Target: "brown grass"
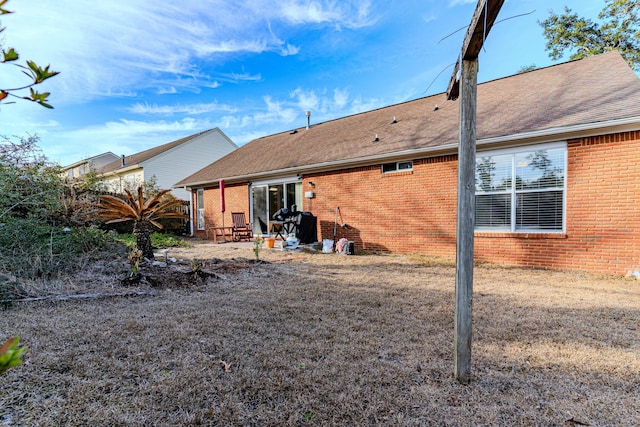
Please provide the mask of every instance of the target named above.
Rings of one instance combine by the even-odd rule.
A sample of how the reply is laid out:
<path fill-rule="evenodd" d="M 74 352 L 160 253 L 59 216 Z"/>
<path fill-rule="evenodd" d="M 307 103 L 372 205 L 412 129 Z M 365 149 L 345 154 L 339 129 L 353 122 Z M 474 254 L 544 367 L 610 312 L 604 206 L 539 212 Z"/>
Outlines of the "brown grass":
<path fill-rule="evenodd" d="M 26 363 L 1 377 L 0 425 L 66 426 L 299 425 L 450 425 L 551 426 L 556 425 L 627 426 L 640 425 L 640 283 L 634 279 L 480 266 L 475 269 L 474 308 L 473 379 L 470 385 L 459 385 L 452 377 L 455 267 L 416 257 L 380 255 L 353 256 L 294 254 L 263 250 L 260 258 L 273 260 L 269 264 L 237 263 L 242 268 L 227 268 L 222 279 L 211 279 L 199 286 L 159 288 L 155 296 L 15 304 L 1 311 L 0 339 L 16 334 L 31 350 Z M 252 250 L 206 245 L 199 248 L 172 250 L 169 256 L 253 259 Z"/>

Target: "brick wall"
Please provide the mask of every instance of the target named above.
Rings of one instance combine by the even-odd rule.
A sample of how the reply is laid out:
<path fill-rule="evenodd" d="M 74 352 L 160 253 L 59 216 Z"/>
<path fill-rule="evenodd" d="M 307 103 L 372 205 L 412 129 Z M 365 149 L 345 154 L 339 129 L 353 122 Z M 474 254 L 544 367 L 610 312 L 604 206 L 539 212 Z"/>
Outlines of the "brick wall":
<path fill-rule="evenodd" d="M 244 212 L 248 222 L 250 216 L 248 184 L 238 184 L 236 185 L 225 185 L 225 203 L 224 224 L 226 228 L 232 225 L 231 212 Z M 222 215 L 220 203 L 220 192 L 218 187 L 205 187 L 204 193 L 205 221 L 207 225 L 211 225 L 215 224 L 216 228 L 222 226 Z M 195 237 L 206 238 L 206 230 L 197 230 L 194 225 L 194 233 Z M 192 192 L 193 201 L 192 199 L 193 206 L 198 207 L 195 198 L 196 190 Z M 211 232 L 208 238 L 213 238 Z M 194 207 L 194 214 L 196 214 Z"/>
<path fill-rule="evenodd" d="M 578 270 L 611 274 L 625 274 L 630 270 L 640 270 L 640 131 L 568 141 L 567 200 L 566 234 L 513 233 L 475 233 L 475 257 L 477 261 L 537 268 Z M 406 253 L 415 253 L 455 259 L 457 170 L 457 155 L 415 160 L 411 171 L 382 174 L 380 166 L 361 167 L 327 173 L 304 175 L 303 192 L 314 191 L 314 199 L 304 199 L 303 210 L 312 212 L 318 219 L 318 239 L 333 239 L 337 213 L 336 239 L 344 237 L 355 242 L 357 248 Z M 227 207 L 225 222 L 230 221 L 230 211 L 244 210 L 249 218 L 249 195 L 246 185 L 226 187 Z M 205 190 L 207 220 L 219 222 L 219 194 L 217 188 Z"/>
<path fill-rule="evenodd" d="M 567 200 L 566 234 L 513 233 L 475 233 L 475 257 L 477 261 L 538 268 L 578 270 L 611 274 L 625 274 L 630 270 L 640 270 L 640 132 L 628 132 L 612 135 L 568 141 Z M 355 242 L 358 248 L 422 254 L 455 259 L 455 245 L 457 156 L 445 156 L 414 161 L 413 171 L 382 174 L 379 166 L 368 167 L 304 176 L 303 191 L 315 191 L 315 199 L 306 199 L 304 208 L 318 216 L 320 238 L 333 238 L 336 207 L 340 208 L 336 239 L 344 237 Z M 315 187 L 309 186 L 308 181 L 314 181 Z"/>
<path fill-rule="evenodd" d="M 455 220 L 457 164 L 453 155 L 434 159 L 414 160 L 413 170 L 382 174 L 380 165 L 306 176 L 302 185 L 305 191 L 314 190 L 316 198 L 305 200 L 304 210 L 311 210 L 318 218 L 320 239 L 333 239 L 336 210 L 339 206 L 336 233 L 336 240 L 344 237 L 355 242 L 357 248 L 398 252 L 416 252 L 440 256 L 455 256 Z M 309 181 L 316 183 L 314 189 L 308 186 Z"/>
<path fill-rule="evenodd" d="M 486 234 L 476 233 L 476 257 L 482 260 L 538 268 L 578 270 L 611 274 L 626 274 L 629 270 L 640 270 L 640 132 L 629 132 L 619 134 L 568 141 L 567 200 L 566 205 L 566 234 Z"/>

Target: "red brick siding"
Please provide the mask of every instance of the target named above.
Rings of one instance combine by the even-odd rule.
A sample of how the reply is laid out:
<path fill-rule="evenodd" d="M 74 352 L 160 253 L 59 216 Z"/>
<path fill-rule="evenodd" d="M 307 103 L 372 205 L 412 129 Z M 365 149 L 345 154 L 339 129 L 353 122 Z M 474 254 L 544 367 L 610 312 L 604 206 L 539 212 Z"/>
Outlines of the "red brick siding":
<path fill-rule="evenodd" d="M 356 247 L 372 250 L 386 250 L 394 252 L 415 252 L 443 256 L 455 256 L 455 219 L 456 191 L 455 180 L 457 175 L 455 155 L 442 158 L 414 160 L 413 170 L 382 174 L 380 165 L 321 174 L 305 176 L 303 187 L 305 191 L 313 190 L 316 196 L 313 200 L 305 199 L 305 210 L 311 210 L 318 218 L 320 239 L 333 237 L 336 208 L 340 208 L 336 240 L 344 237 L 355 242 Z M 308 180 L 316 183 L 315 188 L 308 187 Z M 340 227 L 344 222 L 348 227 Z"/>
<path fill-rule="evenodd" d="M 238 185 L 225 185 L 225 203 L 224 226 L 232 226 L 231 212 L 244 212 L 248 221 L 250 217 L 248 184 L 240 184 Z M 216 228 L 222 226 L 222 216 L 220 202 L 220 192 L 218 187 L 205 187 L 204 193 L 205 221 L 207 225 L 215 224 Z M 197 230 L 197 226 L 194 225 L 194 232 L 196 237 L 206 238 L 206 230 Z M 195 199 L 196 190 L 193 191 L 193 207 L 197 206 Z M 196 210 L 194 207 L 194 216 L 197 216 Z M 210 232 L 209 238 L 214 238 Z"/>
<path fill-rule="evenodd" d="M 566 233 L 535 234 L 515 233 L 475 233 L 475 257 L 478 261 L 537 268 L 578 270 L 611 274 L 625 274 L 630 270 L 640 269 L 640 131 L 568 141 L 566 221 Z M 455 234 L 457 195 L 457 155 L 415 160 L 412 171 L 382 174 L 380 166 L 363 167 L 325 173 L 304 175 L 303 192 L 314 191 L 314 199 L 304 199 L 303 210 L 310 211 L 318 217 L 318 239 L 333 238 L 336 207 L 340 208 L 336 239 L 344 237 L 355 242 L 357 248 L 406 253 L 415 253 L 455 259 Z M 246 184 L 227 189 L 227 222 L 232 210 L 243 210 L 249 215 L 249 196 Z M 207 219 L 219 220 L 219 195 L 217 189 L 206 189 L 205 194 Z"/>
<path fill-rule="evenodd" d="M 476 233 L 475 244 L 476 259 L 522 266 L 541 268 L 579 270 L 611 274 L 625 274 L 640 267 L 640 132 L 628 132 L 619 134 L 573 140 L 568 142 L 567 198 L 566 207 L 566 234 Z"/>

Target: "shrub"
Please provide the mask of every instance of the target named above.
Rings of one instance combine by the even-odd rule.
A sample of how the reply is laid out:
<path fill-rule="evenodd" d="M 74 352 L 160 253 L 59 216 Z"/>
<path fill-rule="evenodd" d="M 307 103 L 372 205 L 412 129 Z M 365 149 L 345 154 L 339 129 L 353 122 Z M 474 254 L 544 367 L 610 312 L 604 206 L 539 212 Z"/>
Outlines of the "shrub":
<path fill-rule="evenodd" d="M 51 277 L 63 271 L 72 271 L 76 269 L 78 256 L 96 254 L 102 251 L 114 248 L 116 244 L 115 240 L 105 232 L 94 228 L 83 228 L 73 229 L 50 226 L 36 219 L 6 218 L 0 224 L 0 245 L 3 249 L 0 255 L 0 272 L 20 278 L 31 280 L 44 277 Z"/>

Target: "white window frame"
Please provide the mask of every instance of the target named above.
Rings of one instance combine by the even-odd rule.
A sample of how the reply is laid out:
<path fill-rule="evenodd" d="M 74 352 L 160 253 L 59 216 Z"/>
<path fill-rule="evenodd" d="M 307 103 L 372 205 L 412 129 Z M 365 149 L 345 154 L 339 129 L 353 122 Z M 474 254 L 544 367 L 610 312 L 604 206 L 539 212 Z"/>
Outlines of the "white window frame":
<path fill-rule="evenodd" d="M 254 188 L 261 187 L 268 187 L 272 185 L 283 185 L 286 193 L 286 184 L 302 184 L 302 177 L 298 175 L 275 179 L 250 182 L 249 191 L 250 196 Z M 256 221 L 254 217 L 254 201 L 252 196 L 249 197 L 250 207 L 250 222 L 253 223 Z M 296 200 L 294 203 L 298 205 L 298 209 L 302 209 L 302 190 L 301 192 L 301 200 Z M 269 218 L 276 212 L 267 212 Z M 255 224 L 253 229 L 258 229 L 260 228 L 255 228 Z"/>
<path fill-rule="evenodd" d="M 397 172 L 412 171 L 413 169 L 413 163 L 412 159 L 407 161 L 393 162 L 385 163 L 381 165 L 381 172 L 384 174 L 393 173 Z M 390 166 L 395 164 L 394 168 L 389 170 L 385 170 L 385 166 Z M 408 167 L 403 167 L 404 165 L 408 165 Z"/>
<path fill-rule="evenodd" d="M 566 141 L 552 143 L 524 146 L 513 148 L 484 151 L 478 151 L 476 154 L 476 169 L 478 160 L 483 157 L 510 155 L 513 156 L 511 168 L 511 189 L 504 191 L 490 191 L 484 192 L 476 190 L 475 195 L 506 194 L 510 194 L 511 200 L 510 222 L 509 226 L 501 227 L 478 227 L 476 223 L 475 232 L 505 232 L 526 234 L 527 233 L 544 233 L 548 234 L 557 233 L 566 233 L 566 223 L 567 175 L 568 154 Z M 548 188 L 540 190 L 530 190 L 525 191 L 516 189 L 516 170 L 517 166 L 515 160 L 517 154 L 526 153 L 550 149 L 564 149 L 564 162 L 563 166 L 564 178 L 562 187 Z M 520 229 L 516 227 L 517 219 L 517 196 L 526 192 L 534 192 L 537 191 L 543 192 L 552 191 L 562 191 L 562 226 L 561 230 L 544 229 L 536 229 L 530 228 Z"/>
<path fill-rule="evenodd" d="M 205 230 L 205 219 L 204 196 L 204 188 L 200 188 L 196 190 L 196 199 L 197 213 L 196 217 L 197 221 L 197 230 Z"/>

